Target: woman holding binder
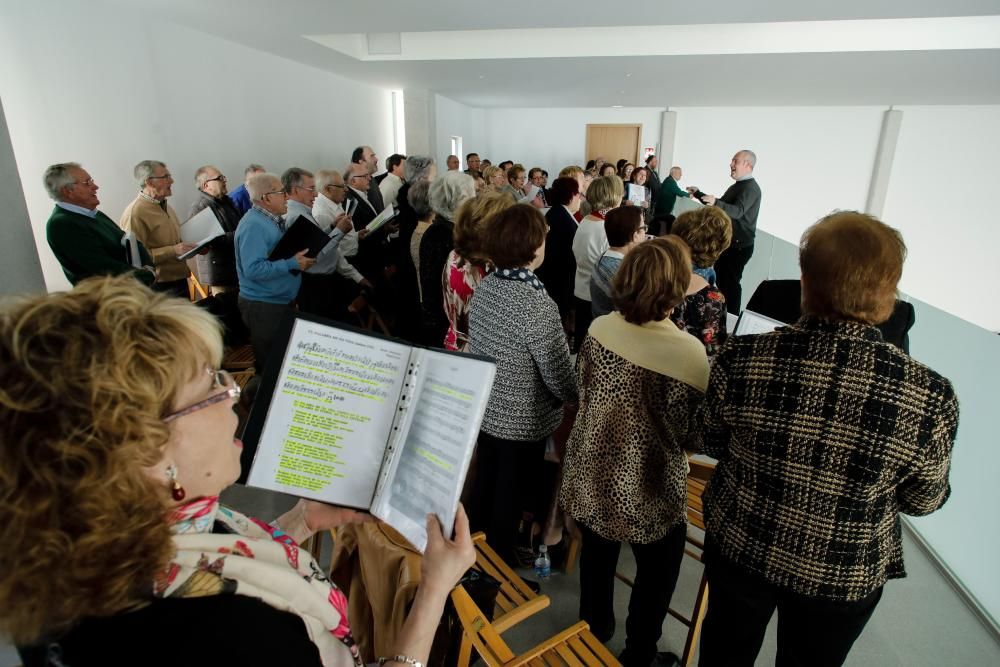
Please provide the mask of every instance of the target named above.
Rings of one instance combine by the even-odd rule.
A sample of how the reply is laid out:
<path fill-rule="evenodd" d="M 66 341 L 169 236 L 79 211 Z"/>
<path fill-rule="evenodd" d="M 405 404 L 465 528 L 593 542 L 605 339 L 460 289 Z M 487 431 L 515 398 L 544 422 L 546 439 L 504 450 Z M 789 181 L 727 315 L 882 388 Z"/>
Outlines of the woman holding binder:
<path fill-rule="evenodd" d="M 241 443 L 234 438 L 238 420 L 232 409 L 240 391 L 228 374 L 217 369 L 223 354 L 219 326 L 210 315 L 190 304 L 153 293 L 130 278 L 88 280 L 70 292 L 20 300 L 0 310 L 0 518 L 6 532 L 0 552 L 0 630 L 20 647 L 24 665 L 245 664 L 362 665 L 346 614 L 346 599 L 298 542 L 317 531 L 364 518 L 353 511 L 304 501 L 269 525 L 219 505 L 219 494 L 239 476 Z M 475 559 L 467 522 L 460 509 L 453 541 L 445 538 L 435 518 L 428 518 L 428 544 L 421 586 L 390 664 L 425 661 L 449 591 Z"/>
<path fill-rule="evenodd" d="M 531 525 L 530 517 L 542 521 L 552 490 L 543 488 L 542 473 L 546 441 L 563 419 L 562 403 L 576 401 L 576 383 L 558 309 L 533 271 L 542 263 L 547 229 L 545 219 L 535 207 L 520 203 L 497 214 L 483 231 L 483 248 L 494 268 L 473 293 L 469 316 L 470 352 L 495 359 L 497 365 L 496 376 L 480 431 L 476 462 L 476 482 L 470 502 L 470 516 L 477 530 L 485 530 L 489 542 L 507 562 L 518 564 L 514 548 L 519 520 Z"/>

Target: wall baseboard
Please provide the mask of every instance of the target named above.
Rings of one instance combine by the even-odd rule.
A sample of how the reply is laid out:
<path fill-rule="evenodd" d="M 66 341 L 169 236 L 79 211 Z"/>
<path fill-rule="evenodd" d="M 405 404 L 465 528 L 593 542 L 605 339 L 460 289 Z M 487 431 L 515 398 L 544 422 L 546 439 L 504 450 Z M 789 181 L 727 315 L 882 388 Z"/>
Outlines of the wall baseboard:
<path fill-rule="evenodd" d="M 1000 645 L 1000 625 L 956 575 L 937 553 L 933 548 L 912 525 L 906 517 L 901 517 L 901 523 L 905 531 L 927 556 L 933 565 L 948 583 L 996 642 Z"/>

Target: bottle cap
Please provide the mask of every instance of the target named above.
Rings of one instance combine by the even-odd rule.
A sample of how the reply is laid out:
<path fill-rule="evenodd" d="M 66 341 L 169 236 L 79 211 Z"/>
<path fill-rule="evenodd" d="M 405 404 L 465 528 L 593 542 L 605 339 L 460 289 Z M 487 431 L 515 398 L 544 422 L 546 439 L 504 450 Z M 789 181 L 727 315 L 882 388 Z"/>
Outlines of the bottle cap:
<path fill-rule="evenodd" d="M 546 553 L 547 551 L 547 545 L 543 544 L 539 547 L 540 554 L 541 553 Z"/>

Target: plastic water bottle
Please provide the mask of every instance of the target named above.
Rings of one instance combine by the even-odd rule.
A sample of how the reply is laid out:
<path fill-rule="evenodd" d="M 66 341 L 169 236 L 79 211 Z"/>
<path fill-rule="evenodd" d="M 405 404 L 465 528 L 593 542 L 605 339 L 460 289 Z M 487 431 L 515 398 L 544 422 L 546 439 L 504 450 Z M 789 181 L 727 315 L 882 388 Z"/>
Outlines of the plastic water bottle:
<path fill-rule="evenodd" d="M 534 573 L 538 580 L 547 580 L 551 574 L 551 560 L 547 550 L 547 546 L 543 544 L 539 546 L 539 554 L 534 563 Z"/>

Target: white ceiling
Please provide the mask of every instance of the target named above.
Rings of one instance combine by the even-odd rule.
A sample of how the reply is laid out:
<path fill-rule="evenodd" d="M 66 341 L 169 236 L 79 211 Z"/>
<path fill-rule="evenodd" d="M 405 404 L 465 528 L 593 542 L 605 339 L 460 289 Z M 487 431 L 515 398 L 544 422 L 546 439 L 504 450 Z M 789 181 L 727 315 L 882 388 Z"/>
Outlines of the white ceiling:
<path fill-rule="evenodd" d="M 977 21 L 933 21 L 928 33 L 949 39 L 928 38 L 923 48 L 917 35 L 904 44 L 893 21 L 867 23 L 888 19 L 1000 16 L 1000 0 L 843 0 L 823 4 L 798 0 L 716 0 L 711 3 L 668 0 L 632 0 L 622 3 L 587 0 L 500 4 L 459 0 L 283 0 L 103 0 L 129 13 L 142 12 L 299 62 L 387 88 L 425 88 L 474 106 L 493 107 L 612 106 L 838 105 L 871 104 L 1000 104 L 1000 35 L 973 38 Z M 431 31 L 456 31 L 440 37 L 440 45 L 419 52 L 422 59 L 370 61 L 356 59 L 305 37 L 369 33 L 417 33 Z M 723 48 L 740 24 L 775 24 L 831 21 L 806 27 L 822 37 L 823 47 L 798 44 L 782 53 L 768 37 L 754 47 Z M 476 30 L 528 29 L 604 28 L 606 39 L 592 30 L 579 33 L 594 43 L 591 49 L 552 57 L 552 44 L 561 31 L 536 31 L 503 49 L 504 39 L 476 39 Z M 686 48 L 659 42 L 644 55 L 615 26 L 683 26 L 697 30 Z M 784 33 L 795 43 L 790 26 L 772 25 L 770 34 Z M 996 24 L 981 22 L 979 32 L 992 32 Z"/>

